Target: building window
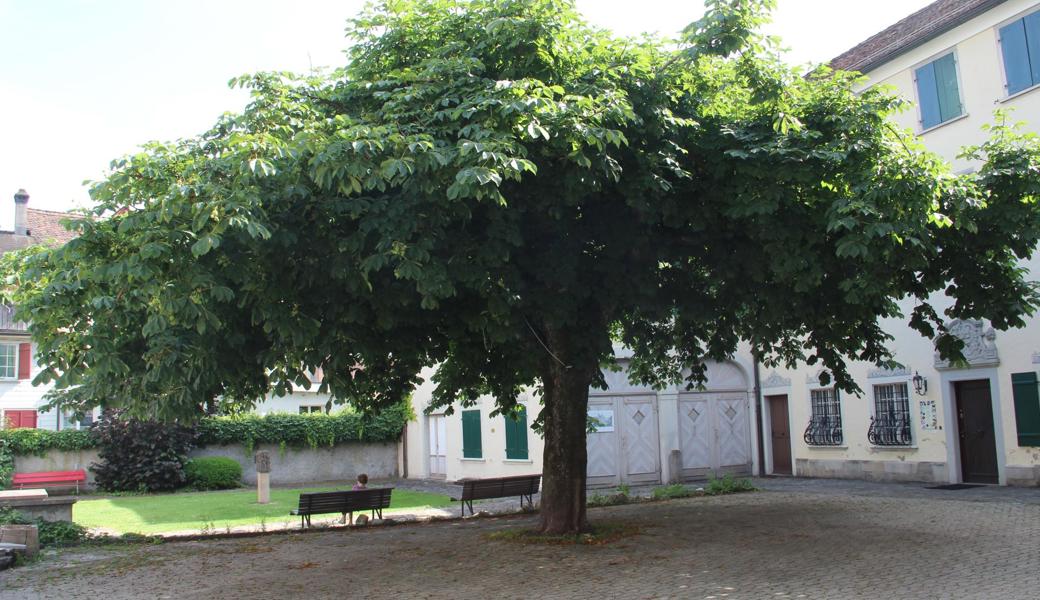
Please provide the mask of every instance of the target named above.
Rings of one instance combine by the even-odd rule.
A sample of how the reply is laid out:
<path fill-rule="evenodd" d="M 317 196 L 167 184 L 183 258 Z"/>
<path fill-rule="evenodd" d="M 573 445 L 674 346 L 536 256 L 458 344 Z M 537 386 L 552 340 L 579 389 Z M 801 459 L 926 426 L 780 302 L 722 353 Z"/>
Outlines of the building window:
<path fill-rule="evenodd" d="M 318 405 L 299 405 L 299 414 L 324 414 L 324 406 Z"/>
<path fill-rule="evenodd" d="M 904 383 L 891 384 L 874 386 L 874 412 L 868 432 L 868 439 L 874 446 L 908 446 L 912 444 L 911 420 L 910 414 L 908 384 Z"/>
<path fill-rule="evenodd" d="M 999 28 L 999 37 L 1005 73 L 1007 94 L 1011 95 L 1040 83 L 1040 11 L 1034 13 Z"/>
<path fill-rule="evenodd" d="M 958 83 L 955 56 L 952 52 L 914 70 L 914 76 L 917 88 L 922 128 L 926 130 L 959 116 L 963 113 Z"/>
<path fill-rule="evenodd" d="M 0 343 L 0 379 L 17 379 L 17 374 L 18 345 L 14 343 Z"/>
<path fill-rule="evenodd" d="M 839 396 L 834 388 L 811 390 L 811 418 L 803 436 L 804 441 L 808 444 L 814 446 L 838 446 L 842 444 L 843 438 Z"/>
<path fill-rule="evenodd" d="M 528 447 L 528 431 L 526 410 L 524 406 L 519 406 L 514 414 L 504 416 L 505 423 L 506 443 L 506 458 L 512 460 L 528 460 L 529 456 Z"/>
<path fill-rule="evenodd" d="M 465 410 L 461 412 L 462 421 L 463 449 L 463 458 L 478 459 L 482 458 L 481 419 L 479 410 Z"/>

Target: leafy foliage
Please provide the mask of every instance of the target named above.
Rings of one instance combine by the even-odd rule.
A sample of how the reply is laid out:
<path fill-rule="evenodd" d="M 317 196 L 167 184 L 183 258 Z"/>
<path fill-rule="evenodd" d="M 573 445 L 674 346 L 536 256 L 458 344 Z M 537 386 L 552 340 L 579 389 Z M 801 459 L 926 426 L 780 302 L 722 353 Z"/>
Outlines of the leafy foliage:
<path fill-rule="evenodd" d="M 149 147 L 113 163 L 110 176 L 92 188 L 96 218 L 76 220 L 77 240 L 33 255 L 12 276 L 23 318 L 33 321 L 44 381 L 149 417 L 193 416 L 210 397 L 248 406 L 267 393 L 307 384 L 307 370 L 323 369 L 321 390 L 366 412 L 394 404 L 418 384 L 421 368 L 435 367 L 434 405 L 448 406 L 490 393 L 508 413 L 525 387 L 541 384 L 545 445 L 543 524 L 562 511 L 571 530 L 584 528 L 583 488 L 566 483 L 583 479 L 586 389 L 603 383 L 601 367 L 612 364 L 614 342 L 631 348 L 630 377 L 653 386 L 701 381 L 706 359 L 724 359 L 745 341 L 769 364 L 821 361 L 841 388 L 855 390 L 845 359 L 887 364 L 893 359 L 880 320 L 903 317 L 948 357 L 958 356 L 960 342 L 945 334 L 947 318 L 986 318 L 998 329 L 1021 326 L 1040 301 L 1017 261 L 1033 253 L 1040 233 L 1038 141 L 997 126 L 990 142 L 975 150 L 983 163 L 975 173 L 957 175 L 888 120 L 903 103 L 878 86 L 856 93 L 856 75 L 824 70 L 806 77 L 782 63 L 769 41 L 754 34 L 773 1 L 712 0 L 709 13 L 676 40 L 618 38 L 583 23 L 568 0 L 413 0 L 374 3 L 348 25 L 349 63 L 341 70 L 306 76 L 267 72 L 232 80 L 253 92 L 249 107 L 194 138 Z M 940 312 L 932 300 L 946 294 L 952 304 Z"/>
<path fill-rule="evenodd" d="M 13 524 L 37 525 L 40 547 L 64 547 L 78 544 L 88 539 L 89 535 L 87 528 L 75 523 L 67 521 L 48 521 L 41 518 L 30 519 L 22 513 L 9 507 L 0 507 L 0 525 Z"/>
<path fill-rule="evenodd" d="M 669 499 L 684 498 L 697 495 L 698 492 L 680 483 L 655 487 L 652 492 L 652 499 Z"/>
<path fill-rule="evenodd" d="M 177 489 L 186 483 L 184 468 L 188 453 L 193 446 L 196 435 L 194 431 L 180 424 L 168 424 L 125 417 L 115 411 L 108 411 L 94 429 L 98 440 L 100 462 L 91 465 L 97 485 L 102 489 L 113 491 L 167 491 Z"/>
<path fill-rule="evenodd" d="M 399 439 L 411 409 L 402 403 L 384 409 L 379 414 L 368 416 L 346 411 L 331 415 L 319 414 L 296 415 L 290 414 L 247 415 L 203 418 L 198 423 L 198 444 L 202 446 L 242 443 L 251 451 L 256 444 L 272 444 L 291 447 L 309 447 L 330 446 L 351 442 L 391 442 Z"/>
<path fill-rule="evenodd" d="M 0 438 L 0 490 L 5 489 L 10 486 L 14 470 L 14 456 L 6 440 Z"/>
<path fill-rule="evenodd" d="M 199 457 L 187 461 L 183 467 L 188 485 L 199 490 L 212 490 L 233 489 L 241 486 L 242 468 L 238 462 L 228 457 Z"/>
<path fill-rule="evenodd" d="M 53 431 L 44 429 L 20 428 L 0 430 L 0 441 L 8 447 L 14 455 L 41 455 L 49 450 L 78 451 L 94 448 L 97 442 L 90 429 Z"/>
<path fill-rule="evenodd" d="M 704 490 L 707 495 L 721 495 L 752 491 L 757 490 L 749 479 L 734 479 L 731 475 L 727 474 L 720 478 L 711 478 Z"/>

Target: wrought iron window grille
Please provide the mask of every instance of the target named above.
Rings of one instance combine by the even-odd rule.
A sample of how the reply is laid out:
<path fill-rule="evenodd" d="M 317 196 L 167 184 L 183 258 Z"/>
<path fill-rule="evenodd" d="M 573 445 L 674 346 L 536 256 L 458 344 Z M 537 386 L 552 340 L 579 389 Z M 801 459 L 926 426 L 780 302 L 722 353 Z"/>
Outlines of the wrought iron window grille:
<path fill-rule="evenodd" d="M 870 443 L 876 446 L 912 446 L 912 435 L 909 415 L 892 416 L 872 417 L 867 436 Z"/>
<path fill-rule="evenodd" d="M 840 446 L 843 442 L 843 435 L 841 419 L 839 415 L 814 415 L 810 420 L 808 425 L 803 435 L 803 438 L 806 444 L 814 446 Z"/>

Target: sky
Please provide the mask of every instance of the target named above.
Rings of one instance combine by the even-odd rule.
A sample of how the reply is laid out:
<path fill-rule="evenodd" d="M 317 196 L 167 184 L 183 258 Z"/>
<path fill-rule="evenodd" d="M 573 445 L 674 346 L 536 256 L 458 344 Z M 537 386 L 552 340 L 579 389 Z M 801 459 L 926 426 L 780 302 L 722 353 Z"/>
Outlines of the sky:
<path fill-rule="evenodd" d="M 0 195 L 0 230 L 13 228 L 13 195 L 20 187 L 30 192 L 30 206 L 55 211 L 90 205 L 85 180 L 102 179 L 110 160 L 135 152 L 143 142 L 189 137 L 207 129 L 222 112 L 241 110 L 247 99 L 244 91 L 227 89 L 231 77 L 263 70 L 307 71 L 313 66 L 340 66 L 344 61 L 344 24 L 363 6 L 363 0 L 193 0 L 164 1 L 118 0 L 0 0 Z M 822 63 L 925 5 L 932 0 L 781 0 L 766 33 L 780 36 L 788 50 L 787 59 L 794 64 Z M 696 0 L 577 0 L 578 8 L 590 22 L 624 36 L 653 31 L 670 36 L 703 14 L 703 4 Z"/>

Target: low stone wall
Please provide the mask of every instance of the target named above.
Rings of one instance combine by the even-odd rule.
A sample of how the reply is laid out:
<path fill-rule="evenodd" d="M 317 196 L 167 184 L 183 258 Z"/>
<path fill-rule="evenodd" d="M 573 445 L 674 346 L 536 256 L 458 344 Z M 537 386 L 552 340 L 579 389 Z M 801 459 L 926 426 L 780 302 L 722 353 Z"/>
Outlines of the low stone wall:
<path fill-rule="evenodd" d="M 1036 487 L 1040 487 L 1040 465 L 1025 466 L 1009 465 L 1005 468 L 1008 486 Z"/>
<path fill-rule="evenodd" d="M 831 459 L 796 459 L 796 471 L 798 476 L 803 477 L 857 479 L 886 482 L 946 482 L 947 477 L 946 463 L 922 461 L 882 461 Z"/>
<path fill-rule="evenodd" d="M 319 481 L 353 481 L 358 473 L 367 473 L 371 479 L 398 477 L 398 447 L 396 443 L 348 443 L 330 447 L 293 449 L 288 447 L 283 454 L 277 445 L 260 445 L 255 449 L 268 451 L 271 458 L 271 483 L 275 485 L 305 483 Z M 64 471 L 84 469 L 87 477 L 86 488 L 94 487 L 94 474 L 88 467 L 99 460 L 97 450 L 73 452 L 50 450 L 42 456 L 28 455 L 15 456 L 15 472 Z M 237 461 L 243 466 L 243 483 L 253 485 L 256 481 L 256 472 L 252 454 L 241 443 L 227 446 L 211 446 L 195 449 L 190 453 L 190 457 L 215 456 L 225 456 Z"/>
<path fill-rule="evenodd" d="M 397 443 L 348 443 L 330 447 L 293 449 L 288 447 L 283 454 L 277 445 L 259 445 L 254 449 L 269 451 L 271 462 L 270 480 L 272 485 L 294 484 L 321 481 L 346 481 L 352 483 L 359 473 L 366 473 L 371 479 L 398 477 Z M 252 485 L 256 483 L 256 472 L 252 453 L 248 453 L 243 445 L 212 446 L 196 449 L 191 453 L 191 457 L 212 456 L 225 456 L 237 461 L 243 466 L 243 482 Z"/>

